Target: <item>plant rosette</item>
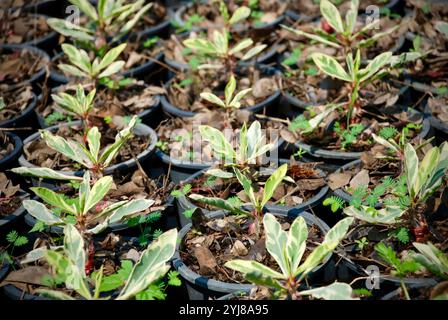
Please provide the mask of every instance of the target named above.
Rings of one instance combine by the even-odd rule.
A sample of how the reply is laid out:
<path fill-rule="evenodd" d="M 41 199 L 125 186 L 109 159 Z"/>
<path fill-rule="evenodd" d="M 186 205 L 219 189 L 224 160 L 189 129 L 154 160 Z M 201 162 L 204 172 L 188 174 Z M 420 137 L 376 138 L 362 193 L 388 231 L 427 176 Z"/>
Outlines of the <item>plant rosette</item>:
<path fill-rule="evenodd" d="M 51 148 L 41 136 L 41 132 L 37 132 L 24 140 L 24 154 L 19 159 L 20 166 L 31 168 L 51 168 L 63 174 L 81 176 L 85 168 L 80 164 Z M 149 127 L 143 124 L 139 123 L 135 125 L 134 133 L 128 142 L 124 143 L 117 153 L 115 158 L 103 169 L 105 174 L 110 174 L 115 171 L 128 172 L 137 166 L 136 160 L 141 163 L 149 157 L 154 150 L 157 143 L 157 137 L 154 131 Z M 56 125 L 45 129 L 46 133 L 57 137 L 84 143 L 85 129 L 80 120 Z M 104 119 L 98 119 L 93 122 L 100 125 L 99 130 L 101 134 L 101 145 L 110 147 L 117 139 L 120 135 L 118 129 L 126 127 L 126 118 L 120 117 L 113 117 L 112 122 L 108 124 L 104 122 Z"/>
<path fill-rule="evenodd" d="M 169 281 L 179 282 L 176 274 L 171 272 L 164 276 L 170 268 L 167 263 L 174 253 L 177 231 L 171 230 L 161 235 L 149 245 L 141 245 L 136 238 L 129 238 L 111 234 L 104 237 L 96 237 L 88 246 L 74 227 L 66 227 L 64 231 L 64 241 L 48 238 L 39 238 L 41 245 L 27 254 L 15 258 L 14 268 L 0 284 L 4 293 L 13 300 L 79 300 L 114 299 L 121 300 L 128 299 L 147 300 L 155 297 L 150 294 L 157 294 L 157 300 L 166 297 L 165 291 Z M 67 264 L 59 264 L 61 260 Z"/>
<path fill-rule="evenodd" d="M 91 115 L 93 117 L 97 117 L 111 119 L 115 116 L 128 117 L 137 114 L 144 124 L 151 123 L 152 118 L 156 116 L 157 111 L 160 110 L 160 100 L 159 95 L 164 93 L 163 88 L 147 85 L 140 80 L 131 79 L 122 85 L 118 82 L 118 88 L 104 86 L 99 89 L 96 94 Z M 40 104 L 36 110 L 41 127 L 44 128 L 60 123 L 70 121 L 77 118 L 77 116 L 67 112 L 55 101 L 50 96 L 45 104 Z M 76 92 L 77 86 L 68 84 L 52 89 L 52 94 L 56 95 L 63 92 L 74 96 Z M 85 90 L 89 90 L 93 87 L 88 84 L 83 86 Z"/>
<path fill-rule="evenodd" d="M 166 95 L 162 99 L 162 105 L 164 110 L 175 115 L 192 116 L 198 113 L 210 110 L 216 110 L 229 111 L 233 108 L 223 109 L 218 105 L 214 104 L 201 98 L 200 94 L 204 92 L 209 92 L 219 97 L 224 97 L 224 88 L 229 80 L 228 74 L 225 70 L 207 69 L 192 72 L 180 73 L 175 76 L 165 85 L 166 89 Z M 240 105 L 238 109 L 260 112 L 266 109 L 268 113 L 280 96 L 279 86 L 277 76 L 262 68 L 254 68 L 250 67 L 239 71 L 235 76 L 236 84 L 235 95 L 239 92 L 252 88 L 239 100 Z"/>
<path fill-rule="evenodd" d="M 164 43 L 164 57 L 166 64 L 176 71 L 186 71 L 192 68 L 196 69 L 200 63 L 199 58 L 195 57 L 194 53 L 190 48 L 186 47 L 183 41 L 188 40 L 192 40 L 198 38 L 205 38 L 213 42 L 214 34 L 209 32 L 206 36 L 202 33 L 191 32 L 189 33 L 183 33 L 178 35 L 174 34 Z M 267 64 L 275 61 L 275 57 L 279 48 L 275 43 L 277 39 L 275 33 L 264 33 L 260 35 L 255 35 L 249 34 L 249 38 L 253 40 L 254 46 L 266 44 L 266 48 L 255 56 L 243 61 L 238 61 L 237 64 L 241 66 L 245 66 L 253 64 Z M 242 40 L 247 38 L 241 35 L 242 36 L 235 36 L 229 39 L 229 48 L 235 47 Z M 239 51 L 235 56 L 241 58 L 245 55 Z"/>
<path fill-rule="evenodd" d="M 0 173 L 0 229 L 4 231 L 8 228 L 11 223 L 20 218 L 24 216 L 25 210 L 22 204 L 22 200 L 29 198 L 29 195 L 21 189 L 19 185 L 14 185 L 12 181 L 8 179 L 4 173 Z"/>
<path fill-rule="evenodd" d="M 168 206 L 172 206 L 172 200 L 170 197 L 170 191 L 173 187 L 165 176 L 161 176 L 157 179 L 149 179 L 141 169 L 123 176 L 115 174 L 113 183 L 111 188 L 101 201 L 96 205 L 92 211 L 92 215 L 99 212 L 106 207 L 124 201 L 128 201 L 142 199 L 150 199 L 154 202 L 147 210 L 128 216 L 126 220 L 112 223 L 104 230 L 108 231 L 137 237 L 143 242 L 150 240 L 153 235 L 160 231 L 153 226 L 158 226 Z M 63 234 L 63 228 L 59 225 L 46 226 L 45 223 L 40 222 L 28 212 L 25 217 L 25 222 L 31 227 L 37 229 L 47 230 L 54 234 Z M 73 183 L 68 183 L 52 186 L 57 193 L 63 194 L 66 201 L 72 201 L 79 191 Z M 61 213 L 59 217 L 67 222 L 73 217 L 69 214 Z M 97 223 L 101 224 L 105 220 L 101 220 Z M 37 187 L 42 186 L 39 183 Z M 39 200 L 36 196 L 35 200 Z"/>
<path fill-rule="evenodd" d="M 158 63 L 162 61 L 164 56 L 162 42 L 158 35 L 145 39 L 135 39 L 128 42 L 126 47 L 121 54 L 121 58 L 124 63 L 117 75 L 125 78 L 136 77 L 143 77 L 148 75 L 154 68 L 158 67 Z M 69 58 L 64 53 L 60 53 L 52 58 L 50 66 L 50 78 L 60 84 L 74 83 L 78 83 L 83 77 L 76 77 L 59 69 L 57 65 L 69 63 Z"/>
<path fill-rule="evenodd" d="M 270 257 L 267 251 L 264 236 L 250 235 L 248 230 L 250 218 L 242 216 L 231 215 L 224 211 L 215 211 L 206 215 L 198 215 L 198 218 L 193 218 L 193 224 L 188 224 L 179 232 L 179 236 L 182 240 L 177 244 L 177 250 L 174 258 L 173 265 L 185 280 L 193 284 L 200 286 L 203 290 L 207 290 L 213 294 L 231 293 L 236 291 L 249 292 L 254 286 L 246 281 L 241 273 L 235 272 L 223 265 L 228 261 L 236 258 L 259 261 L 278 271 L 278 267 Z M 308 227 L 307 244 L 304 255 L 304 260 L 315 246 L 315 243 L 320 243 L 329 229 L 327 225 L 320 219 L 306 212 L 302 212 L 298 215 L 304 218 Z M 281 222 L 283 230 L 287 231 L 294 219 L 284 214 L 275 214 Z M 318 273 L 330 259 L 331 253 L 325 257 L 322 263 L 313 269 L 312 273 Z M 264 233 L 262 229 L 260 234 Z"/>
<path fill-rule="evenodd" d="M 216 160 L 209 143 L 202 139 L 199 129 L 200 125 L 208 125 L 220 131 L 225 131 L 232 137 L 237 137 L 239 129 L 243 123 L 247 123 L 254 120 L 255 116 L 246 110 L 236 110 L 230 117 L 228 113 L 218 111 L 205 110 L 192 117 L 183 119 L 179 118 L 171 118 L 158 128 L 157 132 L 159 140 L 157 155 L 165 162 L 171 163 L 175 166 L 188 164 L 197 166 L 194 171 L 187 175 L 187 177 L 193 173 L 211 166 Z M 262 121 L 262 129 L 267 140 L 265 142 L 275 143 L 270 150 L 274 154 L 278 148 L 284 141 L 278 137 L 278 132 L 282 126 L 279 122 L 269 121 Z"/>
<path fill-rule="evenodd" d="M 174 15 L 174 26 L 181 31 L 197 31 L 215 29 L 223 27 L 226 23 L 222 13 L 222 4 L 218 1 L 201 1 L 188 4 L 179 8 Z M 281 1 L 274 2 L 266 0 L 258 0 L 249 5 L 250 13 L 249 17 L 244 21 L 232 26 L 232 31 L 244 31 L 249 29 L 260 30 L 273 29 L 284 20 L 283 15 L 286 9 L 287 4 Z M 238 8 L 241 8 L 233 2 L 226 3 L 228 15 L 233 15 Z"/>
<path fill-rule="evenodd" d="M 35 88 L 45 76 L 46 68 L 50 60 L 49 56 L 43 51 L 35 47 L 18 45 L 0 45 L 0 71 L 2 75 L 0 81 L 0 85 L 10 89 L 22 87 L 29 84 Z"/>
<path fill-rule="evenodd" d="M 19 9 L 14 11 L 0 11 L 0 16 L 6 23 L 2 24 L 1 31 L 0 43 L 5 44 L 12 44 L 36 46 L 50 53 L 57 44 L 58 38 L 58 34 L 49 27 L 46 22 L 47 17 L 43 15 L 39 15 Z"/>
<path fill-rule="evenodd" d="M 325 180 L 326 178 L 326 173 L 318 168 L 315 163 L 300 163 L 293 160 L 289 163 L 285 178 L 276 190 L 272 198 L 266 205 L 266 210 L 272 213 L 279 213 L 286 212 L 292 216 L 319 204 L 328 191 Z M 242 187 L 235 177 L 226 179 L 207 174 L 208 170 L 212 171 L 219 168 L 212 167 L 193 175 L 188 179 L 182 182 L 179 189 L 176 194 L 180 193 L 177 198 L 178 204 L 178 209 L 182 212 L 199 206 L 206 213 L 212 211 L 212 207 L 208 205 L 194 200 L 197 196 L 209 198 L 214 197 L 220 198 L 226 200 L 232 199 L 236 201 L 249 202 L 249 199 L 245 195 Z M 252 174 L 251 180 L 257 191 L 262 189 L 273 170 L 266 168 L 264 170 L 256 166 L 250 166 L 249 170 Z M 280 160 L 280 163 L 288 163 L 288 160 Z M 187 189 L 190 189 L 187 195 L 182 192 Z"/>

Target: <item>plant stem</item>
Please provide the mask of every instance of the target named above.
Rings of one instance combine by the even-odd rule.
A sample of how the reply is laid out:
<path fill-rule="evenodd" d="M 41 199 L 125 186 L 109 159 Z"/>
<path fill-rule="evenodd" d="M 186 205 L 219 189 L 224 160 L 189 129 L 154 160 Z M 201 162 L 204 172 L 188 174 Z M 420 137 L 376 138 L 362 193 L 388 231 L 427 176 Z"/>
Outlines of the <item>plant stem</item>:
<path fill-rule="evenodd" d="M 400 279 L 400 281 L 401 287 L 404 293 L 405 297 L 407 300 L 411 300 L 405 284 L 404 285 L 403 279 Z"/>

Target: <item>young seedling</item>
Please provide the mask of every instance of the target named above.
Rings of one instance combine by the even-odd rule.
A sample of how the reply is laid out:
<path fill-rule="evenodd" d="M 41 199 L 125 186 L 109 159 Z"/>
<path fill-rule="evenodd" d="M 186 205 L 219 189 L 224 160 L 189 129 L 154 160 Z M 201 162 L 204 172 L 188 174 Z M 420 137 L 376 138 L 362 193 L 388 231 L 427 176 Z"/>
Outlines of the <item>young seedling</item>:
<path fill-rule="evenodd" d="M 357 32 L 356 25 L 358 17 L 359 0 L 351 0 L 350 9 L 347 11 L 344 22 L 339 11 L 329 0 L 320 0 L 320 9 L 322 17 L 322 29 L 315 30 L 314 34 L 308 33 L 301 30 L 295 29 L 282 25 L 282 27 L 298 35 L 307 37 L 311 40 L 317 41 L 325 45 L 340 49 L 344 49 L 344 54 L 349 54 L 353 48 L 364 48 L 373 44 L 379 39 L 393 32 L 398 29 L 398 25 L 383 32 L 377 32 L 371 37 L 365 39 L 365 33 L 376 26 L 380 22 L 376 20 L 366 25 Z"/>
<path fill-rule="evenodd" d="M 385 52 L 377 56 L 364 68 L 360 70 L 361 58 L 360 50 L 358 50 L 354 60 L 352 54 L 347 54 L 346 61 L 348 72 L 342 66 L 335 58 L 323 53 L 315 53 L 311 56 L 315 64 L 321 71 L 330 76 L 344 81 L 350 84 L 350 93 L 348 102 L 345 106 L 345 110 L 347 113 L 347 127 L 351 124 L 352 118 L 359 114 L 361 106 L 358 100 L 359 96 L 359 91 L 368 81 L 372 81 L 375 77 L 385 71 L 384 67 L 391 63 L 392 52 Z"/>
<path fill-rule="evenodd" d="M 225 68 L 233 74 L 235 70 L 238 61 L 246 61 L 251 59 L 257 55 L 266 48 L 266 45 L 257 45 L 253 47 L 253 40 L 248 38 L 242 40 L 232 47 L 229 46 L 230 32 L 231 26 L 245 19 L 250 16 L 250 9 L 244 6 L 237 9 L 230 18 L 224 2 L 221 2 L 221 13 L 225 22 L 225 27 L 220 31 L 214 29 L 212 41 L 205 38 L 199 37 L 185 40 L 183 43 L 186 47 L 192 50 L 198 58 L 204 60 L 211 59 L 215 63 L 210 64 L 208 63 L 202 64 L 198 67 L 203 69 L 208 68 Z M 249 48 L 239 60 L 236 55 Z"/>
<path fill-rule="evenodd" d="M 95 88 L 86 95 L 82 86 L 79 83 L 76 89 L 76 94 L 73 96 L 64 92 L 56 94 L 52 94 L 51 96 L 54 102 L 56 102 L 65 112 L 78 118 L 82 120 L 84 129 L 89 127 L 89 117 L 92 110 L 94 106 L 93 102 L 95 97 L 96 92 Z"/>
<path fill-rule="evenodd" d="M 248 130 L 245 122 L 243 125 L 239 134 L 239 147 L 237 150 L 233 149 L 232 145 L 226 138 L 222 132 L 210 126 L 200 126 L 199 129 L 201 136 L 201 138 L 209 143 L 216 157 L 223 161 L 223 169 L 211 169 L 207 171 L 208 174 L 223 178 L 230 178 L 234 176 L 233 172 L 228 172 L 225 168 L 238 167 L 243 168 L 248 165 L 256 163 L 256 159 L 266 153 L 273 148 L 274 143 L 264 144 L 265 137 L 262 132 L 260 123 L 256 121 L 251 124 Z"/>
<path fill-rule="evenodd" d="M 108 39 L 112 38 L 112 42 L 116 41 L 128 34 L 146 12 L 150 9 L 153 4 L 149 3 L 145 5 L 145 0 L 138 0 L 125 5 L 122 0 L 97 0 L 97 9 L 91 4 L 89 0 L 68 0 L 74 5 L 83 13 L 88 20 L 86 25 L 90 27 L 83 27 L 64 19 L 52 18 L 47 19 L 47 23 L 55 30 L 65 36 L 84 43 L 91 47 L 93 43 L 97 50 L 107 43 Z"/>
<path fill-rule="evenodd" d="M 112 177 L 106 176 L 99 179 L 90 188 L 91 178 L 89 171 L 86 171 L 80 183 L 79 193 L 78 197 L 72 199 L 68 198 L 49 189 L 41 187 L 34 187 L 30 188 L 33 192 L 45 202 L 51 209 L 39 202 L 34 200 L 24 200 L 23 205 L 30 215 L 48 226 L 68 225 L 75 224 L 78 230 L 87 238 L 93 234 L 97 234 L 104 230 L 111 224 L 123 221 L 129 218 L 130 216 L 148 209 L 154 202 L 153 200 L 139 199 L 128 201 L 121 201 L 114 203 L 109 203 L 102 201 L 112 187 L 113 183 Z"/>
<path fill-rule="evenodd" d="M 211 206 L 230 211 L 232 214 L 251 216 L 260 220 L 263 215 L 263 209 L 268 202 L 272 197 L 275 191 L 286 175 L 288 165 L 284 164 L 274 171 L 265 183 L 262 194 L 256 194 L 252 186 L 252 182 L 238 169 L 234 167 L 234 172 L 237 179 L 243 188 L 244 192 L 253 208 L 251 212 L 245 210 L 241 208 L 243 202 L 238 200 L 238 205 L 235 205 L 235 201 L 232 201 L 214 197 L 206 197 L 196 194 L 191 194 L 189 197 L 194 200 Z"/>
<path fill-rule="evenodd" d="M 249 282 L 277 290 L 279 294 L 295 300 L 300 299 L 305 296 L 311 296 L 318 299 L 352 300 L 352 288 L 348 284 L 336 282 L 330 285 L 309 290 L 299 290 L 300 285 L 305 281 L 309 273 L 321 263 L 327 256 L 331 254 L 345 236 L 354 219 L 352 218 L 346 218 L 338 222 L 325 236 L 324 241 L 311 252 L 302 264 L 300 263 L 306 249 L 306 242 L 308 235 L 308 230 L 307 225 L 303 217 L 297 217 L 291 225 L 289 232 L 283 231 L 281 225 L 272 214 L 268 213 L 264 215 L 263 221 L 266 238 L 266 249 L 279 266 L 281 271 L 279 272 L 254 260 L 233 260 L 226 263 L 225 266 L 236 271 L 243 273 L 245 277 Z"/>
<path fill-rule="evenodd" d="M 104 276 L 104 265 L 90 277 L 86 273 L 85 266 L 88 261 L 88 257 L 85 250 L 86 245 L 82 235 L 75 227 L 71 225 L 64 226 L 64 246 L 59 250 L 46 250 L 42 252 L 43 257 L 47 263 L 51 266 L 56 277 L 64 284 L 66 289 L 73 290 L 84 299 L 89 300 L 107 300 L 111 299 L 120 300 L 138 299 L 145 296 L 141 295 L 144 291 L 167 273 L 170 268 L 169 261 L 174 254 L 177 238 L 177 229 L 172 229 L 166 232 L 161 235 L 141 253 L 139 260 L 134 266 L 129 260 L 129 271 L 121 272 L 119 279 L 118 286 L 105 286 L 107 277 L 108 276 Z M 41 289 L 37 292 L 49 298 L 59 300 L 75 300 L 75 298 L 61 291 L 50 290 L 46 289 Z M 121 288 L 122 287 L 117 297 L 112 298 L 110 291 Z M 110 294 L 105 297 L 100 294 L 106 291 Z M 124 279 L 120 279 L 123 275 Z"/>
<path fill-rule="evenodd" d="M 128 44 L 124 43 L 114 48 L 110 49 L 102 58 L 96 57 L 92 60 L 89 55 L 85 50 L 76 48 L 76 47 L 70 44 L 62 44 L 62 50 L 68 58 L 71 64 L 59 64 L 58 67 L 65 73 L 71 76 L 87 79 L 96 85 L 101 80 L 117 73 L 122 69 L 125 64 L 123 60 L 116 61 Z"/>
<path fill-rule="evenodd" d="M 225 99 L 223 100 L 214 94 L 209 92 L 204 92 L 200 94 L 201 98 L 211 103 L 227 110 L 233 110 L 241 108 L 241 101 L 244 97 L 246 95 L 252 91 L 252 88 L 245 89 L 241 91 L 234 95 L 236 87 L 236 81 L 234 75 L 231 75 L 230 79 L 225 88 Z"/>

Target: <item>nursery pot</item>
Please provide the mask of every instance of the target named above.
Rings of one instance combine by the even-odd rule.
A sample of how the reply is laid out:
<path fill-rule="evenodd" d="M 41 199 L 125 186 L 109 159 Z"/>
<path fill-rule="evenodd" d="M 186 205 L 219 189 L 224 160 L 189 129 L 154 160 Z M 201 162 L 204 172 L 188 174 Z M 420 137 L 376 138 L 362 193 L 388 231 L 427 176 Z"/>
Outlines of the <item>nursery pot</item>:
<path fill-rule="evenodd" d="M 306 162 L 311 161 L 324 161 L 330 171 L 334 171 L 338 169 L 341 165 L 344 165 L 351 161 L 360 159 L 362 152 L 347 152 L 327 150 L 308 144 L 304 142 L 298 141 L 294 144 L 295 150 L 299 150 L 301 148 L 307 152 L 304 157 L 304 159 L 307 159 Z M 422 127 L 421 131 L 416 138 L 425 138 L 429 134 L 430 128 L 429 120 L 423 116 Z M 412 109 L 407 110 L 410 115 L 418 116 L 423 114 Z"/>
<path fill-rule="evenodd" d="M 143 152 L 136 156 L 137 160 L 142 163 L 149 158 L 154 151 L 157 140 L 157 136 L 153 129 L 143 124 L 137 124 L 135 128 L 134 134 L 148 136 L 151 142 L 149 146 Z M 104 169 L 104 175 L 111 175 L 115 172 L 129 172 L 137 166 L 137 162 L 133 159 L 129 159 L 129 160 L 116 164 L 110 166 Z M 46 128 L 51 132 L 55 132 L 61 127 L 70 127 L 81 126 L 81 120 L 67 123 L 60 124 Z M 37 168 L 37 166 L 31 163 L 22 155 L 19 159 L 19 165 L 30 168 Z M 40 134 L 38 131 L 23 141 L 24 146 L 33 141 L 40 139 Z M 58 171 L 61 173 L 68 175 L 83 176 L 85 170 L 80 170 L 76 171 Z"/>
<path fill-rule="evenodd" d="M 38 48 L 26 45 L 0 44 L 0 51 L 2 54 L 4 50 L 9 53 L 17 51 L 28 50 L 32 52 L 37 55 L 46 62 L 49 63 L 50 59 L 47 53 L 42 50 Z M 45 78 L 46 68 L 42 68 L 34 74 L 28 79 L 18 84 L 14 85 L 14 87 L 18 87 L 22 85 L 28 84 L 32 85 L 34 90 L 37 91 L 41 90 L 40 85 L 43 79 Z"/>
<path fill-rule="evenodd" d="M 36 95 L 32 92 L 32 98 L 28 105 L 19 115 L 12 119 L 6 120 L 0 122 L 0 128 L 30 128 L 30 130 L 15 130 L 14 132 L 22 138 L 24 138 L 28 136 L 36 130 L 39 126 L 38 122 L 36 118 L 36 114 L 34 110 L 37 104 L 37 100 Z"/>
<path fill-rule="evenodd" d="M 319 204 L 328 192 L 329 187 L 326 185 L 321 187 L 315 195 L 304 203 L 292 207 L 286 206 L 267 204 L 265 206 L 266 210 L 271 213 L 289 216 L 296 216 L 300 213 Z M 184 215 L 183 212 L 189 209 L 198 207 L 190 201 L 188 197 L 183 196 L 176 199 L 177 203 L 179 221 L 180 221 L 183 228 L 187 223 L 191 223 L 191 219 L 187 219 Z M 186 184 L 191 183 L 196 179 L 204 175 L 207 170 L 208 169 L 204 169 L 194 174 L 187 179 L 181 182 L 182 185 Z M 284 159 L 280 159 L 279 164 L 289 163 L 289 160 Z M 201 209 L 205 213 L 209 213 L 212 211 L 205 209 Z M 320 174 L 324 177 L 324 173 L 319 169 Z"/>
<path fill-rule="evenodd" d="M 21 222 L 21 221 L 24 216 L 26 211 L 22 204 L 15 211 L 6 216 L 0 216 L 0 231 L 5 234 L 9 231 L 13 229 L 12 226 Z M 22 198 L 26 198 L 29 196 L 25 191 L 21 190 L 20 190 L 19 194 L 14 196 L 14 198 L 20 197 Z"/>
<path fill-rule="evenodd" d="M 181 241 L 177 242 L 176 247 L 176 252 L 173 257 L 173 265 L 183 278 L 188 282 L 187 286 L 189 290 L 190 300 L 206 300 L 210 297 L 221 296 L 227 293 L 242 292 L 248 293 L 254 286 L 251 284 L 240 284 L 223 282 L 202 276 L 190 269 L 183 261 L 180 256 L 181 243 L 183 243 L 183 239 L 192 228 L 192 224 L 189 223 L 179 231 L 179 237 Z M 286 213 L 272 213 L 275 215 L 281 217 L 289 217 L 294 218 L 301 215 L 305 220 L 308 226 L 313 225 L 317 226 L 324 236 L 330 228 L 322 220 L 311 214 L 305 211 L 303 211 L 297 215 L 291 216 Z M 320 265 L 313 269 L 307 279 L 311 279 L 314 277 L 318 277 L 320 273 L 324 272 L 325 267 L 331 256 L 331 254 L 329 254 Z M 209 218 L 221 218 L 228 214 L 226 211 L 216 211 L 205 215 Z"/>
<path fill-rule="evenodd" d="M 7 168 L 8 169 L 16 166 L 18 160 L 22 153 L 23 147 L 22 141 L 16 134 L 8 132 L 6 132 L 6 134 L 14 145 L 14 148 L 12 152 L 7 155 L 7 156 L 0 160 L 0 169 L 1 167 L 4 172 Z"/>
<path fill-rule="evenodd" d="M 408 290 L 423 288 L 431 288 L 438 284 L 437 283 L 434 279 L 419 279 L 417 278 L 410 282 L 405 282 L 405 284 Z M 394 300 L 399 298 L 401 292 L 401 288 L 399 288 L 381 297 L 381 300 Z M 400 285 L 400 281 L 397 277 L 393 282 L 395 282 L 399 287 Z"/>
<path fill-rule="evenodd" d="M 59 35 L 56 31 L 52 31 L 47 34 L 41 37 L 25 42 L 24 42 L 19 45 L 27 46 L 31 46 L 36 47 L 46 52 L 50 55 L 52 55 L 55 49 L 57 48 L 59 39 Z M 37 14 L 32 16 L 40 16 L 46 19 L 50 18 L 45 14 L 49 14 L 47 13 L 43 14 Z"/>
<path fill-rule="evenodd" d="M 424 113 L 428 116 L 431 126 L 438 130 L 443 132 L 444 134 L 448 134 L 448 123 L 444 122 L 436 117 L 435 118 L 432 114 L 432 112 L 428 104 L 427 105 L 426 103 Z M 448 108 L 448 106 L 443 106 L 446 108 Z"/>
<path fill-rule="evenodd" d="M 171 181 L 177 184 L 178 183 L 188 178 L 199 171 L 209 168 L 213 163 L 197 163 L 185 160 L 179 160 L 171 157 L 159 149 L 157 149 L 155 153 L 163 163 L 169 170 Z M 284 140 L 280 137 L 270 152 L 277 151 L 279 147 L 283 144 Z"/>

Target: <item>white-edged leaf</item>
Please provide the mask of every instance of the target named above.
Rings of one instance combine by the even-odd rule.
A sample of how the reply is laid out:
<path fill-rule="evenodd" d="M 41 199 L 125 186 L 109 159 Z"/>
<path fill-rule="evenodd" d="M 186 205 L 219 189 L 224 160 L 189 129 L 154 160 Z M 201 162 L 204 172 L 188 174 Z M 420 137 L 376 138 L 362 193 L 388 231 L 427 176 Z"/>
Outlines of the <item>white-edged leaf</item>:
<path fill-rule="evenodd" d="M 326 54 L 318 52 L 314 52 L 311 56 L 314 62 L 319 69 L 326 74 L 332 77 L 349 82 L 353 81 L 336 59 Z"/>
<path fill-rule="evenodd" d="M 31 176 L 43 179 L 47 179 L 67 181 L 82 181 L 82 177 L 79 177 L 71 175 L 66 175 L 60 172 L 53 170 L 49 168 L 39 168 L 17 167 L 19 168 L 15 168 L 11 169 L 11 171 L 17 174 L 24 176 Z"/>
<path fill-rule="evenodd" d="M 280 224 L 272 214 L 266 213 L 263 218 L 263 222 L 266 238 L 266 248 L 269 253 L 275 260 L 279 266 L 283 273 L 284 277 L 291 275 L 290 268 L 288 262 L 288 258 L 286 252 L 287 243 L 288 237 L 287 232 L 283 230 Z"/>
<path fill-rule="evenodd" d="M 334 4 L 333 4 L 328 0 L 321 0 L 320 3 L 320 10 L 323 17 L 337 33 L 343 33 L 344 31 L 344 27 L 341 16 L 338 10 Z"/>
<path fill-rule="evenodd" d="M 261 264 L 256 261 L 250 260 L 233 260 L 225 263 L 225 267 L 235 270 L 244 274 L 259 274 L 265 277 L 268 277 L 276 279 L 285 279 L 285 276 L 278 272 L 273 270 L 268 267 Z"/>
<path fill-rule="evenodd" d="M 47 225 L 53 225 L 63 223 L 63 221 L 57 216 L 53 213 L 44 205 L 34 200 L 24 200 L 23 203 L 24 208 L 26 209 L 28 213 L 38 220 L 43 222 Z"/>
<path fill-rule="evenodd" d="M 317 299 L 334 300 L 359 300 L 359 298 L 353 298 L 353 291 L 350 285 L 346 283 L 336 282 L 330 285 L 309 290 L 301 291 L 298 293 L 301 295 L 310 295 Z"/>

